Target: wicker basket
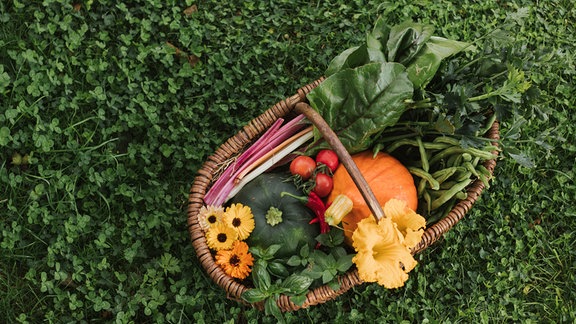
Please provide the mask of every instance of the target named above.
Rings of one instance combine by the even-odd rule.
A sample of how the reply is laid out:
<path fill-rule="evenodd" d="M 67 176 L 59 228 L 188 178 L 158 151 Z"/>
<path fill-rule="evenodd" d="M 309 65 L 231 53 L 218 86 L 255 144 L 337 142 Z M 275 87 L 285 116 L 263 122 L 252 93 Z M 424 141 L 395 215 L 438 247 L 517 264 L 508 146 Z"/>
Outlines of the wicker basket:
<path fill-rule="evenodd" d="M 197 215 L 204 202 L 203 198 L 213 182 L 217 179 L 218 172 L 223 164 L 231 158 L 244 151 L 257 137 L 263 133 L 279 118 L 288 118 L 296 112 L 305 114 L 319 130 L 327 141 L 336 152 L 358 186 L 373 214 L 378 218 L 383 214 L 381 208 L 374 198 L 370 189 L 352 161 L 349 154 L 341 151 L 341 144 L 333 132 L 327 126 L 321 117 L 313 116 L 315 112 L 306 104 L 306 95 L 314 88 L 324 80 L 322 78 L 299 89 L 296 94 L 278 103 L 251 121 L 240 131 L 234 136 L 230 138 L 215 151 L 213 155 L 209 156 L 195 178 L 189 194 L 188 219 L 188 225 L 192 244 L 202 265 L 212 280 L 227 292 L 227 298 L 245 303 L 241 298 L 242 293 L 251 288 L 244 285 L 228 275 L 216 264 L 213 256 L 207 245 L 204 233 L 199 224 Z M 467 187 L 468 197 L 458 202 L 448 214 L 425 231 L 420 243 L 412 250 L 412 254 L 418 253 L 431 245 L 463 218 L 478 198 L 485 186 L 482 181 L 476 180 Z M 357 269 L 353 268 L 339 278 L 340 288 L 336 291 L 326 285 L 310 290 L 305 301 L 302 306 L 295 305 L 288 296 L 282 295 L 278 300 L 278 305 L 282 311 L 292 311 L 326 302 L 341 295 L 353 287 L 363 283 L 358 274 Z M 494 146 L 499 138 L 499 125 L 496 121 L 487 133 L 487 138 L 494 140 Z M 484 161 L 484 165 L 492 174 L 496 164 L 496 160 Z M 251 305 L 262 309 L 262 303 Z"/>

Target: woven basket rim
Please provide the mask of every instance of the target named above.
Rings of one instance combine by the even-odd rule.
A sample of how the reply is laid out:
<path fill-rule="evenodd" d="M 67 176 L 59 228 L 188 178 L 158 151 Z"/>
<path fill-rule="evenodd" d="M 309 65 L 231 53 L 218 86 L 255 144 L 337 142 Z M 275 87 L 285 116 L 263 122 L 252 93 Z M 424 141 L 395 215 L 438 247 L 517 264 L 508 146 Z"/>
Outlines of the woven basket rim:
<path fill-rule="evenodd" d="M 252 120 L 237 133 L 221 145 L 213 154 L 208 157 L 197 173 L 189 193 L 187 216 L 188 229 L 192 245 L 201 264 L 213 282 L 226 291 L 228 298 L 248 305 L 241 297 L 242 293 L 250 288 L 228 275 L 216 264 L 213 256 L 208 246 L 197 216 L 200 209 L 204 204 L 204 196 L 210 186 L 216 179 L 215 175 L 221 164 L 242 151 L 277 120 L 289 116 L 296 105 L 301 102 L 306 102 L 306 95 L 323 81 L 323 77 L 299 89 L 296 94 L 279 102 Z M 439 239 L 462 219 L 472 207 L 486 186 L 480 179 L 476 179 L 467 187 L 468 197 L 458 202 L 447 215 L 426 229 L 419 244 L 412 249 L 412 255 L 421 252 Z M 364 282 L 359 278 L 357 269 L 354 267 L 339 278 L 340 288 L 336 291 L 326 285 L 321 286 L 309 291 L 302 306 L 294 304 L 288 296 L 282 294 L 276 303 L 282 311 L 292 311 L 323 303 L 336 298 L 356 286 L 360 285 Z M 492 144 L 496 146 L 499 139 L 499 125 L 496 120 L 484 137 L 493 140 Z M 483 162 L 484 167 L 492 174 L 496 165 L 496 159 Z M 256 303 L 251 305 L 262 310 L 262 303 Z M 495 156 L 499 153 L 494 151 Z"/>

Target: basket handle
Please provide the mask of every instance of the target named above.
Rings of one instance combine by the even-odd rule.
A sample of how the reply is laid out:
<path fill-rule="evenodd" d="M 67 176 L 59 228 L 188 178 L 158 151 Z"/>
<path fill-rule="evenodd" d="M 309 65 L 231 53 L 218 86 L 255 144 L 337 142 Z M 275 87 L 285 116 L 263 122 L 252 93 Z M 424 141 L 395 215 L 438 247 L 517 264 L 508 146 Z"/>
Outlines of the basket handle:
<path fill-rule="evenodd" d="M 296 103 L 294 110 L 298 113 L 305 115 L 316 127 L 326 141 L 338 156 L 342 164 L 346 169 L 359 190 L 376 220 L 386 217 L 373 192 L 357 166 L 348 152 L 335 133 L 320 114 L 313 109 L 310 105 L 304 102 Z"/>

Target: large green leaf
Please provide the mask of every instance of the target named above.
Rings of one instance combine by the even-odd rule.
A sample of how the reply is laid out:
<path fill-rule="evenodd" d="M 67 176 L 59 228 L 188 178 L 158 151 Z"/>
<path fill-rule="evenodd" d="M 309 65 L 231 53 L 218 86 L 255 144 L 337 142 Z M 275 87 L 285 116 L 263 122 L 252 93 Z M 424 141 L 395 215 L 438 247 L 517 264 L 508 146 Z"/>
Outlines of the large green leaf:
<path fill-rule="evenodd" d="M 413 87 L 402 64 L 395 63 L 371 63 L 352 69 L 345 69 L 329 77 L 307 95 L 312 107 L 318 111 L 337 134 L 340 140 L 351 154 L 365 150 L 370 147 L 372 136 L 386 128 L 395 124 L 406 109 L 405 100 L 410 99 L 413 93 Z M 316 130 L 315 139 L 320 139 L 320 135 Z"/>
<path fill-rule="evenodd" d="M 468 43 L 452 40 L 440 37 L 433 36 L 428 39 L 424 46 L 413 59 L 407 67 L 408 76 L 414 85 L 414 88 L 422 88 L 426 86 L 434 76 L 440 65 L 442 60 L 463 50 L 474 48 Z"/>
<path fill-rule="evenodd" d="M 387 60 L 390 62 L 398 62 L 408 66 L 410 62 L 424 46 L 431 37 L 434 31 L 434 27 L 431 25 L 416 23 L 411 21 L 407 21 L 391 27 L 386 43 Z"/>
<path fill-rule="evenodd" d="M 384 53 L 377 49 L 370 48 L 365 44 L 350 48 L 346 50 L 334 58 L 330 63 L 325 73 L 326 76 L 329 76 L 341 70 L 348 68 L 353 68 L 364 65 L 369 63 L 380 62 L 386 62 L 384 55 Z"/>

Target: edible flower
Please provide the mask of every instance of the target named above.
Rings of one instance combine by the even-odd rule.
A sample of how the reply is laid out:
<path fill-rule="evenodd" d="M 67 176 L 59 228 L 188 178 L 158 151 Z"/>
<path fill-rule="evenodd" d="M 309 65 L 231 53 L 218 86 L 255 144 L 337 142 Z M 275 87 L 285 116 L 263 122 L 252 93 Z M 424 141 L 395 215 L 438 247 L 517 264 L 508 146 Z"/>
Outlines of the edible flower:
<path fill-rule="evenodd" d="M 238 239 L 243 240 L 247 238 L 253 230 L 255 226 L 255 222 L 250 207 L 239 203 L 230 205 L 232 206 L 227 207 L 223 217 L 223 222 L 234 229 L 238 234 Z"/>
<path fill-rule="evenodd" d="M 426 223 L 426 219 L 418 214 L 407 206 L 406 202 L 403 200 L 395 199 L 391 199 L 383 206 L 384 214 L 392 220 L 396 225 L 398 230 L 402 233 L 403 239 L 403 243 L 408 249 L 415 247 L 421 240 Z"/>
<path fill-rule="evenodd" d="M 219 206 L 207 205 L 209 206 L 202 206 L 199 211 L 198 216 L 199 223 L 202 229 L 206 231 L 211 227 L 221 221 L 223 217 L 224 211 L 223 207 Z"/>
<path fill-rule="evenodd" d="M 352 260 L 357 266 L 360 279 L 366 282 L 375 282 L 389 289 L 402 287 L 408 278 L 408 273 L 418 264 L 411 254 L 409 249 L 402 243 L 403 239 L 402 235 L 390 217 L 386 217 L 381 219 L 377 222 L 374 217 L 367 217 L 360 221 L 357 228 L 352 235 L 353 246 L 357 253 Z"/>
<path fill-rule="evenodd" d="M 234 242 L 238 239 L 238 235 L 235 229 L 222 222 L 220 222 L 210 227 L 206 234 L 207 245 L 212 249 L 218 251 L 223 250 L 227 250 L 232 248 Z"/>
<path fill-rule="evenodd" d="M 234 278 L 240 279 L 244 279 L 250 274 L 254 259 L 252 255 L 249 251 L 248 245 L 242 241 L 235 241 L 233 244 L 232 249 L 228 250 L 222 250 L 218 251 L 215 257 L 215 261 L 224 271 L 228 275 Z"/>

